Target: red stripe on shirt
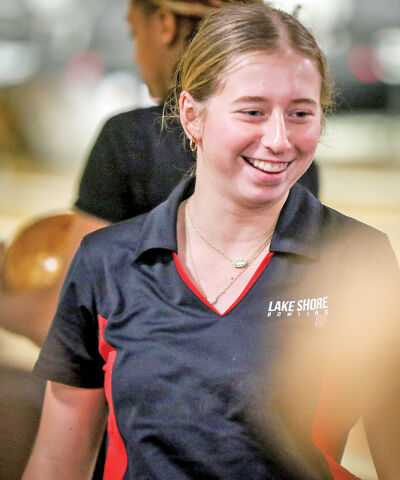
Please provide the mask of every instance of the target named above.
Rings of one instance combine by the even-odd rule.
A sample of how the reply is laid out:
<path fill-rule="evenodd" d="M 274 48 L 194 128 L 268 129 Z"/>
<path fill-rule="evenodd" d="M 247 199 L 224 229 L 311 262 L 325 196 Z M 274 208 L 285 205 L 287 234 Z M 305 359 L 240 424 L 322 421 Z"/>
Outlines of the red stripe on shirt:
<path fill-rule="evenodd" d="M 103 368 L 105 372 L 104 385 L 105 393 L 109 408 L 108 425 L 108 444 L 104 470 L 103 480 L 121 480 L 125 473 L 127 466 L 127 452 L 118 428 L 115 416 L 112 395 L 112 377 L 113 369 L 116 357 L 116 350 L 106 342 L 103 335 L 107 320 L 98 314 L 99 334 L 99 351 L 102 357 L 106 362 Z"/>
<path fill-rule="evenodd" d="M 178 255 L 174 251 L 173 254 L 174 261 L 178 272 L 184 282 L 193 293 L 204 303 L 213 311 L 220 316 L 226 315 L 228 313 L 244 298 L 247 293 L 251 288 L 267 265 L 272 257 L 274 252 L 269 251 L 264 258 L 240 295 L 234 302 L 225 312 L 221 313 L 215 309 L 213 305 L 209 303 L 205 297 L 198 289 L 193 283 L 180 262 Z"/>
<path fill-rule="evenodd" d="M 228 309 L 224 314 L 228 313 L 231 310 L 244 298 L 247 293 L 251 288 L 268 264 L 274 253 L 275 252 L 269 251 L 263 260 L 260 264 L 257 269 L 240 295 L 236 300 Z"/>

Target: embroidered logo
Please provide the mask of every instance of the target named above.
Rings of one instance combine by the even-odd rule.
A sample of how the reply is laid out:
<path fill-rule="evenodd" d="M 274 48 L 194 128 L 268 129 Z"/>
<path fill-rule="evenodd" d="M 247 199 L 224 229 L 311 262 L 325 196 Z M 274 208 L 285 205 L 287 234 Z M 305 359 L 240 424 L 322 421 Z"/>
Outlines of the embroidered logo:
<path fill-rule="evenodd" d="M 287 317 L 295 316 L 298 317 L 307 317 L 314 316 L 314 327 L 322 327 L 326 325 L 328 320 L 328 296 L 323 297 L 307 298 L 295 300 L 281 300 L 269 301 L 267 315 L 270 318 L 273 314 L 279 317 L 283 315 Z"/>

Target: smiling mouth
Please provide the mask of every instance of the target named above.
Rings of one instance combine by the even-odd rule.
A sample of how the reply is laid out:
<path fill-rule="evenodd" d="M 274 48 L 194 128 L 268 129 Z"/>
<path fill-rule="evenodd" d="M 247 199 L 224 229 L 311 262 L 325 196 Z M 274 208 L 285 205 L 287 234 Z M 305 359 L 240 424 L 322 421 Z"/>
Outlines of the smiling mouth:
<path fill-rule="evenodd" d="M 289 162 L 270 162 L 266 161 L 243 156 L 242 158 L 248 163 L 257 169 L 263 171 L 267 173 L 279 173 L 285 170 L 289 164 Z"/>

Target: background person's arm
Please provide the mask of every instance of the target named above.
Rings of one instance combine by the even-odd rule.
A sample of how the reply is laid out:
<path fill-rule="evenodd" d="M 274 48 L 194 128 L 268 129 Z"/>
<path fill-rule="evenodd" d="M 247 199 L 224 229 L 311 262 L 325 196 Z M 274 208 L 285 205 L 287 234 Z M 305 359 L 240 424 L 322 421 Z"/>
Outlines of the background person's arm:
<path fill-rule="evenodd" d="M 103 388 L 87 389 L 72 387 L 53 382 L 48 382 L 39 430 L 33 451 L 23 476 L 23 480 L 83 480 L 91 478 L 98 452 L 104 433 L 107 415 L 106 403 Z"/>
<path fill-rule="evenodd" d="M 0 281 L 0 326 L 13 333 L 25 336 L 40 346 L 44 342 L 54 314 L 56 309 L 59 294 L 70 262 L 84 235 L 109 224 L 101 219 L 76 211 L 70 230 L 66 234 L 68 238 L 63 258 L 63 270 L 56 283 L 46 290 L 40 291 L 34 291 L 14 292 L 6 289 L 4 283 Z M 0 259 L 0 267 L 4 256 L 4 251 Z"/>

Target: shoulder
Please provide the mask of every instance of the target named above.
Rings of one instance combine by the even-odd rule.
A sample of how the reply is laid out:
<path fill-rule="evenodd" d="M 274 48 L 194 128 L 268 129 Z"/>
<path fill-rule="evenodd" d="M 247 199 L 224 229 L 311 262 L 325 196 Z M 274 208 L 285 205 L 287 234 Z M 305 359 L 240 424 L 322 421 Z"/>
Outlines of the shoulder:
<path fill-rule="evenodd" d="M 91 153 L 91 157 L 97 158 L 101 157 L 103 161 L 110 162 L 112 158 L 114 163 L 123 166 L 127 160 L 129 165 L 133 162 L 134 166 L 149 157 L 153 143 L 158 141 L 162 134 L 162 106 L 155 106 L 153 107 L 137 109 L 120 113 L 111 117 L 104 123 L 96 140 L 95 145 Z"/>
<path fill-rule="evenodd" d="M 85 255 L 89 257 L 93 260 L 97 257 L 114 255 L 118 251 L 122 251 L 127 250 L 134 251 L 136 247 L 144 224 L 149 213 L 146 213 L 99 229 L 86 235 L 82 240 L 81 249 L 85 250 Z"/>
<path fill-rule="evenodd" d="M 163 108 L 162 104 L 157 106 L 132 110 L 120 113 L 108 119 L 104 124 L 97 139 L 97 143 L 103 151 L 110 148 L 122 155 L 132 158 L 136 155 L 141 155 L 146 161 L 148 156 L 154 157 L 164 156 L 163 160 L 158 161 L 164 164 L 166 156 L 178 154 L 184 158 L 179 158 L 176 163 L 180 166 L 180 163 L 186 164 L 192 157 L 191 152 L 184 152 L 183 145 L 183 130 L 178 122 L 170 122 L 167 128 L 163 128 L 162 122 Z"/>
<path fill-rule="evenodd" d="M 297 204 L 296 214 L 306 217 L 309 216 L 315 219 L 319 218 L 320 231 L 321 239 L 332 241 L 336 240 L 358 238 L 385 239 L 386 235 L 377 229 L 361 221 L 342 213 L 335 209 L 324 204 L 304 187 L 297 184 L 292 188 L 292 203 Z"/>
<path fill-rule="evenodd" d="M 352 256 L 356 259 L 366 255 L 376 256 L 379 249 L 392 250 L 386 235 L 375 228 L 323 204 L 313 195 L 309 191 L 297 184 L 292 189 L 284 213 L 287 218 L 287 230 L 294 239 L 308 245 L 313 252 L 320 252 L 320 257 L 327 255 L 332 258 L 336 258 L 338 262 L 344 258 L 348 258 Z"/>
<path fill-rule="evenodd" d="M 320 249 L 321 255 L 328 259 L 339 268 L 343 268 L 353 279 L 355 274 L 363 281 L 380 272 L 380 276 L 398 275 L 398 263 L 394 251 L 387 234 L 363 222 L 339 212 L 332 208 L 322 205 L 321 214 L 322 214 L 321 227 Z"/>
<path fill-rule="evenodd" d="M 155 130 L 160 131 L 161 127 L 162 106 L 157 105 L 157 106 L 132 110 L 120 113 L 109 118 L 104 124 L 103 131 L 121 134 L 127 132 L 131 133 L 137 129 L 141 131 L 148 130 L 150 131 Z"/>
<path fill-rule="evenodd" d="M 362 242 L 373 243 L 378 242 L 378 244 L 387 242 L 387 236 L 381 231 L 361 221 L 340 212 L 332 208 L 322 204 L 321 207 L 321 227 L 322 239 L 331 240 L 335 239 L 339 241 L 346 242 L 346 244 L 355 242 L 359 244 Z"/>

